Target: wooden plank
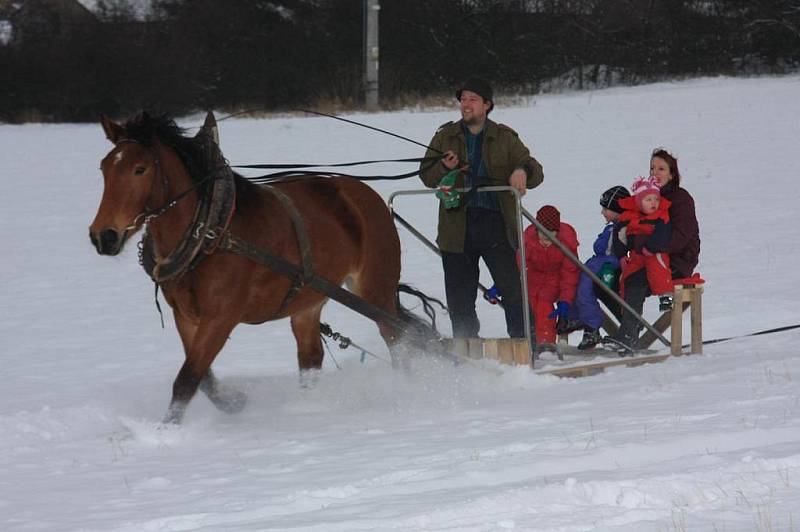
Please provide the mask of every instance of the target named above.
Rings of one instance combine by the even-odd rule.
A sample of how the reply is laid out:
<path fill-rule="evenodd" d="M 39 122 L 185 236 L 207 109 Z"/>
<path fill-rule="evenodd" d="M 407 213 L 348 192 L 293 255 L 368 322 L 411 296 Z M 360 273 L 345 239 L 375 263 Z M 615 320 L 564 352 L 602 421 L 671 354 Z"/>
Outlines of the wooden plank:
<path fill-rule="evenodd" d="M 483 352 L 486 359 L 496 360 L 500 360 L 499 348 L 500 339 L 484 339 L 484 346 Z"/>
<path fill-rule="evenodd" d="M 682 344 L 682 316 L 684 308 L 683 307 L 681 312 L 668 311 L 671 318 L 671 337 L 670 341 L 671 345 L 671 353 L 673 356 L 677 356 L 681 354 Z M 673 308 L 678 308 L 683 306 L 684 298 L 684 291 L 682 286 L 678 285 L 674 287 L 673 302 Z"/>
<path fill-rule="evenodd" d="M 508 341 L 512 339 L 501 339 L 499 345 L 499 354 L 500 356 L 499 361 L 504 364 L 514 365 L 514 344 L 510 341 Z"/>
<path fill-rule="evenodd" d="M 600 356 L 613 357 L 617 357 L 619 356 L 616 350 L 612 348 L 603 348 L 600 344 L 596 347 L 585 350 L 579 350 L 577 346 L 567 345 L 561 345 L 557 346 L 559 354 L 575 357 L 595 357 Z M 655 354 L 659 351 L 651 349 L 640 349 L 636 351 L 640 355 L 646 355 Z"/>
<path fill-rule="evenodd" d="M 692 291 L 691 298 L 691 353 L 702 354 L 702 300 L 703 286 L 698 286 Z"/>
<path fill-rule="evenodd" d="M 449 347 L 449 351 L 458 356 L 463 357 L 467 357 L 469 352 L 468 349 L 468 344 L 465 338 L 452 338 L 447 340 Z"/>
<path fill-rule="evenodd" d="M 545 374 L 554 375 L 560 377 L 570 377 L 574 378 L 588 376 L 603 372 L 607 367 L 621 366 L 632 367 L 645 364 L 661 362 L 673 356 L 669 354 L 661 354 L 659 355 L 647 355 L 632 357 L 621 358 L 618 360 L 607 361 L 563 368 L 557 368 L 537 371 L 536 374 Z"/>
<path fill-rule="evenodd" d="M 462 338 L 445 339 L 445 344 L 450 351 L 458 356 L 473 359 L 487 359 L 510 365 L 530 365 L 531 355 L 531 350 L 527 339 L 511 338 L 493 338 L 489 339 L 477 338 L 466 339 Z"/>
<path fill-rule="evenodd" d="M 470 338 L 467 340 L 468 348 L 468 356 L 473 359 L 480 359 L 484 358 L 483 347 L 483 339 L 479 338 Z"/>
<path fill-rule="evenodd" d="M 530 365 L 532 357 L 531 347 L 527 339 L 511 339 L 512 341 L 514 357 L 514 363 L 517 365 Z"/>

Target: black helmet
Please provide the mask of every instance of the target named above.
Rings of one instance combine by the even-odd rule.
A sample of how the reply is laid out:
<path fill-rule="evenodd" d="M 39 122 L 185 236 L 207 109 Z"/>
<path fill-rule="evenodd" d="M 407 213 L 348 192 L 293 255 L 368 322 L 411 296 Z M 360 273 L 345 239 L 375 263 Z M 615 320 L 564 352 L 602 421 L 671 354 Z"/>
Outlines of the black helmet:
<path fill-rule="evenodd" d="M 619 206 L 618 200 L 626 197 L 630 197 L 630 192 L 623 186 L 618 185 L 610 188 L 601 195 L 599 203 L 603 207 L 618 213 L 620 213 L 624 210 Z"/>

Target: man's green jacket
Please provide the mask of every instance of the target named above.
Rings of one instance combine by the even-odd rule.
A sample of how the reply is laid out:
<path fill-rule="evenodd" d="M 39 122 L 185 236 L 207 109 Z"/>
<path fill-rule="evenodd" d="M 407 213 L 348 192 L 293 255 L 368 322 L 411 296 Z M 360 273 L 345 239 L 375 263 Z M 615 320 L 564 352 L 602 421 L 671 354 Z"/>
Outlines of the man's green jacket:
<path fill-rule="evenodd" d="M 505 125 L 496 123 L 487 119 L 484 129 L 484 137 L 482 147 L 482 159 L 488 175 L 490 186 L 508 186 L 511 173 L 517 168 L 522 168 L 527 174 L 526 187 L 530 189 L 542 183 L 543 173 L 541 164 L 534 158 L 513 129 Z M 440 201 L 437 244 L 442 251 L 451 252 L 463 252 L 466 230 L 466 209 L 463 203 L 456 209 L 447 210 Z M 446 123 L 439 127 L 431 142 L 425 156 L 434 157 L 449 150 L 457 154 L 460 164 L 468 163 L 466 139 L 460 121 Z M 513 195 L 509 192 L 497 192 L 496 197 L 505 221 L 508 239 L 513 249 L 518 247 L 516 211 Z M 422 162 L 420 176 L 426 187 L 435 188 L 448 170 L 443 164 L 439 163 L 430 166 L 430 162 Z M 460 173 L 456 181 L 456 187 L 462 188 L 466 186 L 464 174 Z"/>

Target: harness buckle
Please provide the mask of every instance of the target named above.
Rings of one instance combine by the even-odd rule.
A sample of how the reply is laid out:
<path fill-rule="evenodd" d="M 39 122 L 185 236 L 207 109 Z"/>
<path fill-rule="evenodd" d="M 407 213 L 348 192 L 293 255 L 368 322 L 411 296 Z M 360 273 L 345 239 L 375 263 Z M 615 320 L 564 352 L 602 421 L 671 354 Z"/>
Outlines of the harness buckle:
<path fill-rule="evenodd" d="M 193 234 L 193 238 L 196 239 L 200 238 L 200 234 L 199 236 L 200 231 L 205 224 L 203 223 L 205 222 L 199 222 L 196 226 L 194 231 Z"/>

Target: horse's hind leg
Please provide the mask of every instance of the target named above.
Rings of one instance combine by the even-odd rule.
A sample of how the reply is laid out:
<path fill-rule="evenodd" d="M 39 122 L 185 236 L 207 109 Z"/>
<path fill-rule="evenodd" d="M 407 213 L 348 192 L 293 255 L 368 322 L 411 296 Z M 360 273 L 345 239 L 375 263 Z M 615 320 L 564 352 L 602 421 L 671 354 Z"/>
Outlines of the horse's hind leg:
<path fill-rule="evenodd" d="M 396 317 L 397 307 L 397 286 L 399 275 L 399 267 L 395 269 L 390 267 L 388 263 L 379 263 L 370 257 L 370 261 L 358 276 L 352 276 L 352 289 L 355 294 L 391 315 Z M 392 366 L 396 368 L 405 365 L 407 358 L 398 344 L 401 333 L 396 328 L 384 323 L 377 323 L 379 331 L 389 349 Z"/>
<path fill-rule="evenodd" d="M 239 411 L 244 404 L 242 397 L 221 393 L 218 383 L 210 370 L 211 364 L 223 346 L 235 324 L 218 321 L 203 320 L 197 326 L 176 314 L 176 321 L 186 354 L 186 359 L 173 384 L 172 398 L 166 415 L 164 419 L 165 423 L 181 423 L 187 405 L 200 386 L 216 406 L 225 411 Z"/>
<path fill-rule="evenodd" d="M 291 327 L 296 340 L 297 346 L 298 365 L 301 372 L 308 370 L 321 368 L 324 354 L 320 333 L 320 318 L 322 307 L 322 303 L 317 306 L 305 309 L 291 316 Z"/>

